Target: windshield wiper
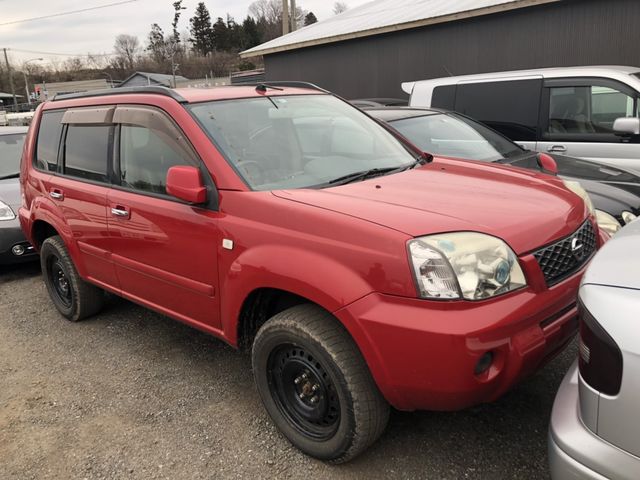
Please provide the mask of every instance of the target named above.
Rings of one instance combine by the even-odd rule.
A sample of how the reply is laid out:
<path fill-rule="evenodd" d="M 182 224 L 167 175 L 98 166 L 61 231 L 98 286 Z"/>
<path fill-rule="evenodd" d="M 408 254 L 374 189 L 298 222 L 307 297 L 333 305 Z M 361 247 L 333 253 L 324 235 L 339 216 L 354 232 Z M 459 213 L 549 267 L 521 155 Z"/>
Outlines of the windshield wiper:
<path fill-rule="evenodd" d="M 370 169 L 365 171 L 357 172 L 342 176 L 327 182 L 327 185 L 341 185 L 350 183 L 361 180 L 372 178 L 394 172 L 399 172 L 404 171 L 414 166 L 412 163 L 411 165 L 399 167 L 377 168 Z"/>
<path fill-rule="evenodd" d="M 15 174 L 11 174 L 0 177 L 0 180 L 2 180 L 14 178 L 19 178 L 20 173 L 13 173 Z"/>

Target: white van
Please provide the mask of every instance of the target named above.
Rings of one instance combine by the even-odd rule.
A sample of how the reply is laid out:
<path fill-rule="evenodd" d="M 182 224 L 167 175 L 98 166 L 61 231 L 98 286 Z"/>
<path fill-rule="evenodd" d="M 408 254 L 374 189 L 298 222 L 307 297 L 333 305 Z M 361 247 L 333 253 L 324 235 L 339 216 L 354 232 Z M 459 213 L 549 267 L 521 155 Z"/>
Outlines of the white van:
<path fill-rule="evenodd" d="M 402 83 L 403 90 L 411 95 L 410 106 L 439 108 L 456 111 L 481 121 L 527 148 L 533 150 L 558 153 L 574 157 L 596 160 L 640 172 L 640 67 L 606 66 L 591 66 L 504 72 L 443 78 Z"/>

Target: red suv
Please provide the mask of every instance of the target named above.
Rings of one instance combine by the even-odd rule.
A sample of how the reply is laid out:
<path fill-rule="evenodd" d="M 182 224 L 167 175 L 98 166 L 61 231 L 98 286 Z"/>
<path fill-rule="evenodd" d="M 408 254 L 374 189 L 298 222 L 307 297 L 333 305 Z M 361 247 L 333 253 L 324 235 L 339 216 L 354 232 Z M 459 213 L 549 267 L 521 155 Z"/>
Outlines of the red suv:
<path fill-rule="evenodd" d="M 455 410 L 495 399 L 562 349 L 576 331 L 576 291 L 585 265 L 602 241 L 583 191 L 556 178 L 526 170 L 444 158 L 436 164 L 361 111 L 327 92 L 309 87 L 273 84 L 200 90 L 147 87 L 59 97 L 39 107 L 29 133 L 21 167 L 23 203 L 18 215 L 27 237 L 40 252 L 44 280 L 55 306 L 68 320 L 77 321 L 99 312 L 106 290 L 219 337 L 233 346 L 250 349 L 257 389 L 275 424 L 294 445 L 312 456 L 337 463 L 351 459 L 374 442 L 386 426 L 390 405 L 399 409 Z"/>

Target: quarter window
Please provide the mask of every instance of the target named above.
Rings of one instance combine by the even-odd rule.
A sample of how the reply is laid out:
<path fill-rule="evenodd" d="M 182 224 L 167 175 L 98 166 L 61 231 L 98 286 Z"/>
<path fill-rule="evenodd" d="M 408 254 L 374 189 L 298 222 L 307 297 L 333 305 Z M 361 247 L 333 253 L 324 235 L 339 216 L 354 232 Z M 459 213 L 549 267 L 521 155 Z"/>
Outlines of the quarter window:
<path fill-rule="evenodd" d="M 44 112 L 42 117 L 38 135 L 37 143 L 35 164 L 37 169 L 48 171 L 56 171 L 58 162 L 58 152 L 63 125 L 61 121 L 65 111 L 51 111 L 49 112 Z"/>
<path fill-rule="evenodd" d="M 174 166 L 189 165 L 197 167 L 198 163 L 183 145 L 166 132 L 140 126 L 122 125 L 120 137 L 120 182 L 122 186 L 146 192 L 161 194 L 166 194 L 166 179 L 168 170 Z"/>
<path fill-rule="evenodd" d="M 65 155 L 64 172 L 68 175 L 85 179 L 104 182 L 108 181 L 108 166 L 110 146 L 110 140 L 113 130 L 113 126 L 101 125 L 69 125 L 66 136 L 65 145 Z"/>

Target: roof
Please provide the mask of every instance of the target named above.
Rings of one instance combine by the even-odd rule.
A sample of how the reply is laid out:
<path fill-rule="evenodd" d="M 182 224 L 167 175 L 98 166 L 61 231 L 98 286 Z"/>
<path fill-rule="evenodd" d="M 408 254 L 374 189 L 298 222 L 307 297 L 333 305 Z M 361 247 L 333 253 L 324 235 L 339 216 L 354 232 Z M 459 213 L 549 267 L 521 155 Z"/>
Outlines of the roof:
<path fill-rule="evenodd" d="M 124 80 L 119 85 L 126 86 L 125 84 L 135 77 L 140 76 L 155 82 L 163 85 L 168 86 L 172 85 L 173 81 L 173 75 L 166 74 L 162 74 L 146 72 L 135 72 Z M 177 75 L 175 76 L 176 81 L 187 81 L 189 80 L 185 77 Z"/>
<path fill-rule="evenodd" d="M 13 98 L 13 95 L 9 93 L 1 92 L 0 93 L 0 99 L 9 99 Z M 14 96 L 18 97 L 22 97 L 23 96 L 17 94 Z"/>
<path fill-rule="evenodd" d="M 563 0 L 391 0 L 375 0 L 320 22 L 308 26 L 240 53 L 245 58 L 352 39 L 469 18 L 537 5 L 558 2 Z"/>

